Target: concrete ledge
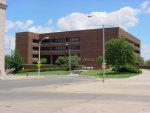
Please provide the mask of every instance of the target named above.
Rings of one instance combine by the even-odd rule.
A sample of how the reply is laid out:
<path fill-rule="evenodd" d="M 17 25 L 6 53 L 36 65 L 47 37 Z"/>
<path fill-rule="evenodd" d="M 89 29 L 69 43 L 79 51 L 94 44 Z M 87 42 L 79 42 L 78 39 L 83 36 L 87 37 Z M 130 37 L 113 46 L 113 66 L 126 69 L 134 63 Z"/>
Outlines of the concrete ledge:
<path fill-rule="evenodd" d="M 16 80 L 29 79 L 34 79 L 45 78 L 45 76 L 27 76 L 29 77 L 25 76 L 21 76 L 23 75 L 20 76 L 16 75 L 18 76 L 11 75 L 13 76 L 8 75 L 10 76 L 5 75 L 7 76 L 0 76 L 0 80 Z"/>

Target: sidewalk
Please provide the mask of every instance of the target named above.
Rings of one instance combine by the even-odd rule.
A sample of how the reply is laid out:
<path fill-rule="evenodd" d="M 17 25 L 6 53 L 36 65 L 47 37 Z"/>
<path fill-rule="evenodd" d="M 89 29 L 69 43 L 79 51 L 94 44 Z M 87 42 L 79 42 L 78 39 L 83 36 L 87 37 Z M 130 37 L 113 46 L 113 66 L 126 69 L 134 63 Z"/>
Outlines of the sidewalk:
<path fill-rule="evenodd" d="M 29 79 L 33 79 L 40 78 L 44 78 L 44 76 L 39 76 L 33 75 L 35 76 L 31 75 L 33 76 L 29 75 L 31 76 L 18 75 L 3 75 L 5 76 L 0 76 L 0 80 L 16 80 Z"/>

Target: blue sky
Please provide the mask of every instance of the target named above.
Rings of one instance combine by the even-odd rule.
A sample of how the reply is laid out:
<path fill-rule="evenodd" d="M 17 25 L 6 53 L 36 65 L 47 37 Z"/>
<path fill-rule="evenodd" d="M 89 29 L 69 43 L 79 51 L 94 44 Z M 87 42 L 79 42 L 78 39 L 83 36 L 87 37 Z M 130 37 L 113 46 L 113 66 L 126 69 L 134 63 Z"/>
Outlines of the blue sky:
<path fill-rule="evenodd" d="M 103 24 L 107 27 L 121 27 L 140 39 L 142 44 L 141 51 L 142 49 L 142 55 L 146 60 L 150 58 L 150 4 L 150 0 L 94 0 L 7 0 L 8 7 L 6 13 L 7 24 L 6 25 L 6 45 L 5 49 L 8 54 L 9 48 L 10 43 L 13 50 L 15 43 L 15 32 L 29 31 L 41 33 L 47 32 L 60 31 L 74 30 L 96 28 L 101 27 L 101 24 Z M 96 18 L 87 18 L 87 15 L 95 15 L 99 19 L 101 23 L 97 23 Z"/>

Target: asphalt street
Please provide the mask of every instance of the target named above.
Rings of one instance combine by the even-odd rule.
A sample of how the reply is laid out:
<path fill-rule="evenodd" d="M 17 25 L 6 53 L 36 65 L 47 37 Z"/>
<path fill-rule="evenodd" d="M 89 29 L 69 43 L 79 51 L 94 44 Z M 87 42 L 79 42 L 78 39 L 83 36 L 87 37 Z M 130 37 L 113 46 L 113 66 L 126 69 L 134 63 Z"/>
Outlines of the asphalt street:
<path fill-rule="evenodd" d="M 41 78 L 21 80 L 0 80 L 0 113 L 42 113 L 40 112 L 47 113 L 67 113 L 65 112 L 72 113 L 150 113 L 150 89 L 149 91 L 150 85 L 150 71 L 144 71 L 142 75 L 124 79 L 106 79 L 104 84 L 100 78 L 100 80 L 93 77 L 77 76 L 46 76 L 45 78 Z"/>
<path fill-rule="evenodd" d="M 8 90 L 17 88 L 30 87 L 34 87 L 48 85 L 60 85 L 72 83 L 77 82 L 90 81 L 94 81 L 97 79 L 92 77 L 87 77 L 75 75 L 72 76 L 45 76 L 45 78 L 36 79 L 32 79 L 18 80 L 0 80 L 0 90 Z"/>

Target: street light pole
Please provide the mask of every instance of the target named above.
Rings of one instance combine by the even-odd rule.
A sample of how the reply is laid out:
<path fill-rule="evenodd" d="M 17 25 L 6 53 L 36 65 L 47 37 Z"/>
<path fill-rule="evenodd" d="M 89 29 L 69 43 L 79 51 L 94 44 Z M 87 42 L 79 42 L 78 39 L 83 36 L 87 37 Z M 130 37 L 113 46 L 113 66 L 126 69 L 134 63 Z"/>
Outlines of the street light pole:
<path fill-rule="evenodd" d="M 46 39 L 49 39 L 49 37 L 44 37 L 44 39 L 43 37 L 41 41 L 39 41 L 39 49 L 38 60 L 37 64 L 38 62 L 38 76 L 40 76 L 40 69 L 41 65 L 39 64 L 41 64 L 41 60 L 40 56 L 41 48 L 42 41 Z"/>
<path fill-rule="evenodd" d="M 69 44 L 67 43 L 66 42 L 66 46 L 68 46 L 69 56 L 69 66 L 70 74 L 72 74 L 71 69 L 71 60 L 70 56 L 71 58 L 71 53 Z"/>
<path fill-rule="evenodd" d="M 93 17 L 94 16 L 97 20 L 100 24 L 101 23 L 103 31 L 103 61 L 102 65 L 103 71 L 103 83 L 105 80 L 105 70 L 106 66 L 105 59 L 105 31 L 104 26 L 101 22 L 97 17 L 98 16 L 93 15 L 89 15 L 88 18 Z"/>
<path fill-rule="evenodd" d="M 102 66 L 103 70 L 103 83 L 105 80 L 105 64 L 106 66 L 105 59 L 105 33 L 104 24 L 103 27 L 103 62 Z"/>

